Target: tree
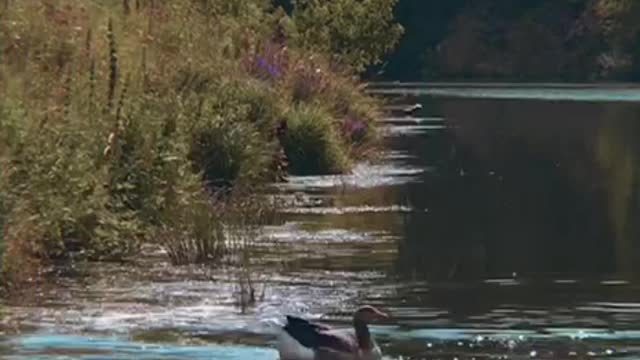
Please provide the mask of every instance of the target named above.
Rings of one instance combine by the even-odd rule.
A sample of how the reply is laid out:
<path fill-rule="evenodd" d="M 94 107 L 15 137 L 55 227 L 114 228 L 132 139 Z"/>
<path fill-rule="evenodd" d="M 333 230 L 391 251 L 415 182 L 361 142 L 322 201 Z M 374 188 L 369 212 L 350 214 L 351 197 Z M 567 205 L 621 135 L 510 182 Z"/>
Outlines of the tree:
<path fill-rule="evenodd" d="M 600 20 L 600 25 L 605 36 L 613 53 L 618 56 L 627 57 L 629 74 L 634 80 L 640 79 L 640 2 L 636 0 L 599 0 L 595 2 L 594 11 L 596 15 Z"/>
<path fill-rule="evenodd" d="M 294 0 L 292 16 L 296 27 L 296 41 L 303 47 L 326 53 L 331 53 L 341 63 L 350 65 L 358 72 L 364 71 L 367 66 L 378 64 L 386 53 L 393 48 L 400 38 L 403 32 L 403 27 L 394 21 L 394 8 L 398 0 Z"/>

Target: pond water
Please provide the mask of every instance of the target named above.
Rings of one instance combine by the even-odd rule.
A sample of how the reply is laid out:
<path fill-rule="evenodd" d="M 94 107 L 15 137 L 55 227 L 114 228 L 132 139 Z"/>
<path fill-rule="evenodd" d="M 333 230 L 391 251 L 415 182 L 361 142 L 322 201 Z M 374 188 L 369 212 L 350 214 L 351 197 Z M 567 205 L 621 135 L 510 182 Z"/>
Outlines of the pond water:
<path fill-rule="evenodd" d="M 249 274 L 257 302 L 245 307 L 247 272 L 229 265 L 218 269 L 199 266 L 172 267 L 156 249 L 147 249 L 144 256 L 123 264 L 82 264 L 53 270 L 52 280 L 4 301 L 0 331 L 0 358 L 13 359 L 277 359 L 272 336 L 286 314 L 295 314 L 340 326 L 348 326 L 351 309 L 360 304 L 373 304 L 393 314 L 389 322 L 372 327 L 387 359 L 547 359 L 640 359 L 640 229 L 636 220 L 640 213 L 640 88 L 625 86 L 470 84 L 391 84 L 373 85 L 372 90 L 390 98 L 390 115 L 384 121 L 384 136 L 389 149 L 378 163 L 358 165 L 348 176 L 294 177 L 278 188 L 288 206 L 282 209 L 282 222 L 266 227 Z M 408 117 L 399 108 L 419 101 L 424 109 Z"/>

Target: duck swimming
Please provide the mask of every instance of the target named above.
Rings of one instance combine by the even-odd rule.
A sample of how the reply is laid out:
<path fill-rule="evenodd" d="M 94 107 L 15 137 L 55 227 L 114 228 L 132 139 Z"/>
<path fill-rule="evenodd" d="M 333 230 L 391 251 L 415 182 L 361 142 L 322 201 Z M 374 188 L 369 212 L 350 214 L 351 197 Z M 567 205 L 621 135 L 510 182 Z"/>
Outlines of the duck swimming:
<path fill-rule="evenodd" d="M 388 318 L 388 315 L 373 307 L 367 305 L 356 310 L 353 316 L 353 328 L 345 329 L 335 329 L 325 325 L 311 322 L 294 316 L 287 316 L 287 324 L 283 327 L 279 338 L 278 349 L 281 360 L 378 360 L 382 358 L 381 351 L 369 331 L 368 324 L 380 320 Z"/>

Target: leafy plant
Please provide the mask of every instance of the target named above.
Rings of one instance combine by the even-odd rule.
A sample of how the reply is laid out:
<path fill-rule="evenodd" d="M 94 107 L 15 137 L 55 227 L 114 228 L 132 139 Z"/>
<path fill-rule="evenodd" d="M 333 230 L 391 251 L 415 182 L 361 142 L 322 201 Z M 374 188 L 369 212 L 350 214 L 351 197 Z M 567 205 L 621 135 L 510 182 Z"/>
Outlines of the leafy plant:
<path fill-rule="evenodd" d="M 342 131 L 345 118 L 364 119 L 365 96 L 355 81 L 346 81 L 346 74 L 333 71 L 323 53 L 311 58 L 310 52 L 274 39 L 280 23 L 291 20 L 271 11 L 270 0 L 214 1 L 210 0 L 122 2 L 88 2 L 80 0 L 12 2 L 0 15 L 0 170 L 0 237 L 5 249 L 3 269 L 17 281 L 35 275 L 39 266 L 51 259 L 122 259 L 137 251 L 141 242 L 152 242 L 164 247 L 173 263 L 217 262 L 239 251 L 246 260 L 268 206 L 256 194 L 285 169 L 284 148 L 295 172 L 347 172 L 354 154 L 351 147 L 364 139 Z M 331 93 L 349 94 L 349 100 L 340 100 Z M 316 67 L 322 67 L 322 76 L 312 77 Z"/>
<path fill-rule="evenodd" d="M 363 71 L 367 66 L 380 63 L 382 56 L 395 46 L 403 32 L 403 28 L 395 22 L 393 13 L 397 0 L 293 0 L 294 8 L 292 16 L 297 30 L 296 41 L 305 48 L 330 54 L 343 63 L 351 66 L 358 71 Z"/>
<path fill-rule="evenodd" d="M 287 129 L 283 144 L 286 154 L 290 162 L 290 171 L 295 174 L 303 175 L 312 174 L 324 174 L 339 173 L 348 168 L 350 148 L 343 140 L 335 127 L 333 117 L 319 106 L 309 105 L 300 105 L 287 112 Z"/>
<path fill-rule="evenodd" d="M 273 156 L 274 145 L 266 140 L 258 130 L 255 124 L 238 114 L 239 109 L 233 108 L 223 112 L 205 101 L 203 105 L 203 113 L 193 127 L 191 150 L 189 156 L 198 172 L 202 172 L 205 181 L 210 190 L 215 191 L 233 188 L 238 183 L 250 183 L 259 181 L 265 177 L 268 165 Z M 260 111 L 260 109 L 247 109 L 251 110 Z"/>

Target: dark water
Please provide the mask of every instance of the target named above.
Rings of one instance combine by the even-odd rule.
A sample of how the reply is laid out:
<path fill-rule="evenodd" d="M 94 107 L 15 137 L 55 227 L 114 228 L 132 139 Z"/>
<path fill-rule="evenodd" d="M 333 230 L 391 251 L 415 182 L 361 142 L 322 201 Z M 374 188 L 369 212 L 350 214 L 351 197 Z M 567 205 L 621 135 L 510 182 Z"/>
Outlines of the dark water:
<path fill-rule="evenodd" d="M 246 278 L 242 270 L 229 265 L 221 268 L 169 266 L 162 254 L 151 248 L 146 255 L 127 264 L 81 264 L 71 269 L 56 269 L 60 273 L 48 283 L 4 302 L 0 356 L 10 359 L 278 359 L 273 347 L 273 334 L 284 314 L 293 313 L 347 327 L 351 309 L 365 303 L 379 306 L 394 315 L 390 322 L 373 327 L 388 359 L 544 359 L 640 358 L 639 205 L 640 121 L 640 89 L 627 86 L 557 86 L 463 85 L 385 84 L 376 89 L 391 99 L 390 109 L 418 101 L 425 109 L 409 117 L 396 110 L 383 123 L 389 150 L 379 163 L 359 165 L 351 175 L 295 178 L 279 188 L 288 206 L 283 210 L 283 223 L 266 228 L 264 237 L 258 241 L 250 277 L 259 301 L 249 307 L 241 306 Z"/>

